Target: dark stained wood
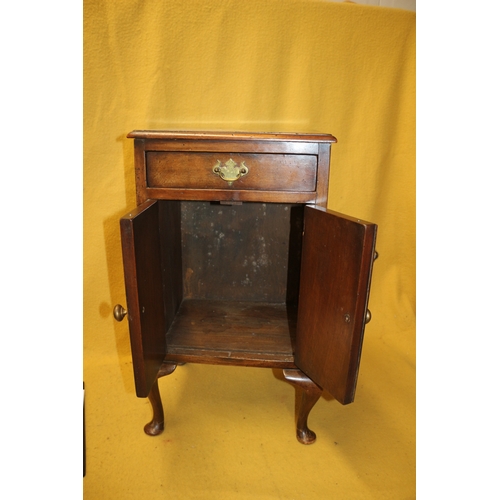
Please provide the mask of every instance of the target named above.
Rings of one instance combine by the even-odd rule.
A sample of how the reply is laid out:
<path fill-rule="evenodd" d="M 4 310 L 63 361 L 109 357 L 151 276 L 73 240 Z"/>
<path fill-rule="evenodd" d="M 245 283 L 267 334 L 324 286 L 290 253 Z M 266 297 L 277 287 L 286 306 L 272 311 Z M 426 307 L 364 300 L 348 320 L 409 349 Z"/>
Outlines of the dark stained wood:
<path fill-rule="evenodd" d="M 318 167 L 318 171 L 317 175 L 318 179 L 317 186 L 317 194 L 315 202 L 315 205 L 326 208 L 327 204 L 329 184 L 330 162 L 330 157 L 331 143 L 320 143 L 319 145 Z"/>
<path fill-rule="evenodd" d="M 254 142 L 257 141 L 287 141 L 336 142 L 336 138 L 329 134 L 301 133 L 291 133 L 243 132 L 209 131 L 187 131 L 151 130 L 134 130 L 127 135 L 128 138 L 155 139 L 160 139 L 164 140 L 173 139 L 179 139 L 184 140 L 188 139 L 201 140 L 205 139 L 214 140 L 245 140 Z"/>
<path fill-rule="evenodd" d="M 299 297 L 300 273 L 302 253 L 302 241 L 304 218 L 304 205 L 292 205 L 290 208 L 290 220 L 289 229 L 288 252 L 286 295 L 286 303 L 297 306 Z"/>
<path fill-rule="evenodd" d="M 145 145 L 145 141 L 141 139 L 134 139 L 134 155 L 135 171 L 136 193 L 136 202 L 138 207 L 149 199 L 155 199 L 155 196 L 149 196 L 146 192 L 147 185 L 146 178 L 146 164 Z"/>
<path fill-rule="evenodd" d="M 247 202 L 286 203 L 314 203 L 316 199 L 316 192 L 298 192 L 276 191 L 247 190 L 209 189 L 150 188 L 144 188 L 144 199 L 186 200 L 215 201 Z"/>
<path fill-rule="evenodd" d="M 305 210 L 305 218 L 295 363 L 304 373 L 343 404 L 353 402 L 358 372 L 368 299 L 376 233 L 376 225 L 321 208 L 307 206 Z"/>
<path fill-rule="evenodd" d="M 155 436 L 161 434 L 164 429 L 164 414 L 163 407 L 159 390 L 158 382 L 158 378 L 166 376 L 174 372 L 177 367 L 177 364 L 171 363 L 163 363 L 159 371 L 157 380 L 154 382 L 148 397 L 152 407 L 153 413 L 152 421 L 145 425 L 144 430 L 145 433 L 151 436 Z"/>
<path fill-rule="evenodd" d="M 296 436 L 299 442 L 303 444 L 313 444 L 316 440 L 316 434 L 308 428 L 307 421 L 310 412 L 322 394 L 322 389 L 306 376 L 304 373 L 297 369 L 283 369 L 284 378 L 297 387 L 296 422 Z"/>
<path fill-rule="evenodd" d="M 165 337 L 166 326 L 163 302 L 163 288 L 161 268 L 158 201 L 149 201 L 124 216 L 120 221 L 127 302 L 128 317 L 137 397 L 147 397 L 155 381 L 166 352 Z"/>
<path fill-rule="evenodd" d="M 297 438 L 302 443 L 310 445 L 317 437 L 307 426 L 308 415 L 324 389 L 345 405 L 353 400 L 360 358 L 377 226 L 327 210 L 331 144 L 337 140 L 329 134 L 156 131 L 135 131 L 129 134 L 135 144 L 136 194 L 138 208 L 121 218 L 121 226 L 128 315 L 137 396 L 150 398 L 154 419 L 144 427 L 147 434 L 156 435 L 162 432 L 164 425 L 163 409 L 158 388 L 158 378 L 172 373 L 176 366 L 188 362 L 281 368 L 285 376 L 297 389 Z M 218 160 L 223 164 L 230 159 L 246 166 L 250 172 L 230 185 L 211 171 Z"/>
<path fill-rule="evenodd" d="M 237 153 L 284 154 L 311 155 L 318 155 L 320 143 L 303 141 L 282 141 L 260 140 L 226 140 L 190 139 L 186 140 L 176 139 L 173 140 L 147 139 L 147 150 L 153 152 L 174 152 L 178 151 L 191 152 L 204 152 Z"/>
<path fill-rule="evenodd" d="M 293 366 L 293 350 L 292 343 L 295 336 L 296 312 L 285 305 L 261 302 L 214 300 L 184 300 L 178 314 L 167 335 L 168 352 L 164 360 L 224 364 L 238 364 L 248 366 L 283 367 Z"/>
<path fill-rule="evenodd" d="M 155 380 L 148 395 L 148 398 L 151 404 L 153 412 L 153 416 L 151 421 L 144 426 L 144 432 L 150 436 L 154 436 L 158 435 L 162 433 L 164 429 L 164 412 L 158 385 L 158 380 Z"/>
<path fill-rule="evenodd" d="M 182 364 L 180 363 L 176 363 L 164 362 L 161 367 L 158 375 L 158 379 L 165 376 L 169 375 L 174 372 L 178 365 Z"/>
<path fill-rule="evenodd" d="M 297 254 L 297 247 L 302 236 L 300 213 L 304 207 L 287 204 L 277 204 L 247 203 L 237 206 L 223 205 L 206 202 L 182 202 L 182 269 L 184 280 L 184 297 L 191 298 L 226 300 L 247 300 L 276 303 L 283 303 L 290 297 L 298 297 L 299 256 Z M 288 254 L 292 245 L 292 255 Z"/>
<path fill-rule="evenodd" d="M 147 152 L 147 183 L 149 187 L 198 189 L 257 190 L 286 191 L 299 192 L 303 191 L 312 192 L 316 190 L 317 155 L 253 154 L 225 153 L 161 152 Z M 228 183 L 213 172 L 213 167 L 219 164 L 223 165 L 231 159 L 240 167 L 246 166 L 249 172 L 240 178 Z"/>
<path fill-rule="evenodd" d="M 139 205 L 147 199 L 253 201 L 295 203 L 318 203 L 325 206 L 328 187 L 328 172 L 330 145 L 337 140 L 329 134 L 257 133 L 233 132 L 132 131 L 128 136 L 135 139 L 137 201 Z M 200 162 L 202 158 L 211 158 L 209 152 L 214 154 L 215 163 L 222 152 L 230 155 L 258 154 L 259 163 L 255 164 L 252 170 L 258 169 L 259 177 L 248 175 L 236 181 L 230 186 L 211 173 L 210 165 L 204 164 L 200 174 Z M 176 154 L 179 159 L 172 167 L 157 159 L 169 154 Z M 261 162 L 265 161 L 265 155 L 273 153 L 287 155 L 283 160 L 278 156 L 266 163 L 272 168 L 261 166 Z M 316 171 L 312 172 L 313 155 L 315 167 L 319 160 L 318 175 L 322 178 L 316 178 Z M 182 172 L 186 176 L 184 184 L 179 182 Z M 196 161 L 192 167 L 193 157 L 189 153 L 193 154 Z M 204 154 L 197 157 L 196 152 Z M 152 160 L 146 159 L 147 154 Z M 149 170 L 146 174 L 146 164 Z"/>
<path fill-rule="evenodd" d="M 183 298 L 183 292 L 181 230 L 181 210 L 180 203 L 176 201 L 162 201 L 158 201 L 159 211 L 159 225 L 161 256 L 161 270 L 163 286 L 163 296 L 165 315 L 165 332 L 167 331 L 175 317 Z"/>

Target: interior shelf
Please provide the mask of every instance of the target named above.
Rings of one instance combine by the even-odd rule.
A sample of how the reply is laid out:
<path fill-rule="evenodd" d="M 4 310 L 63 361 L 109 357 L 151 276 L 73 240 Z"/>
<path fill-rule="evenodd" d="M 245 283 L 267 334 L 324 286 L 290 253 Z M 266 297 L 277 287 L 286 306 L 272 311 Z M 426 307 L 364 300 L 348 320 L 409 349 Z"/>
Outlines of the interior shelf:
<path fill-rule="evenodd" d="M 294 367 L 293 357 L 296 326 L 296 309 L 281 303 L 268 303 L 249 301 L 240 301 L 185 299 L 182 304 L 167 334 L 167 350 L 166 361 L 193 361 L 207 363 L 230 364 L 242 364 L 250 366 Z"/>

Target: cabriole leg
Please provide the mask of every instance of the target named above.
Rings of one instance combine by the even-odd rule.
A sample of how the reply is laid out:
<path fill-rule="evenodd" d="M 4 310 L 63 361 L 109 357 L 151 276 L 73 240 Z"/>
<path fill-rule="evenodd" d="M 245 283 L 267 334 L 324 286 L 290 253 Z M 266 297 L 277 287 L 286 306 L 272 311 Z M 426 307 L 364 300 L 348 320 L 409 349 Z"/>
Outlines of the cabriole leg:
<path fill-rule="evenodd" d="M 297 369 L 283 369 L 285 379 L 292 383 L 298 390 L 298 401 L 297 420 L 296 435 L 299 442 L 303 444 L 311 444 L 315 442 L 316 438 L 316 434 L 308 428 L 307 421 L 309 413 L 320 397 L 323 390 L 310 379 L 301 371 Z"/>
<path fill-rule="evenodd" d="M 161 434 L 164 429 L 164 413 L 158 385 L 158 379 L 163 376 L 171 374 L 176 369 L 177 365 L 169 363 L 162 365 L 157 379 L 154 383 L 148 396 L 150 402 L 153 410 L 153 416 L 152 421 L 145 425 L 144 430 L 145 433 L 151 436 L 155 436 Z"/>

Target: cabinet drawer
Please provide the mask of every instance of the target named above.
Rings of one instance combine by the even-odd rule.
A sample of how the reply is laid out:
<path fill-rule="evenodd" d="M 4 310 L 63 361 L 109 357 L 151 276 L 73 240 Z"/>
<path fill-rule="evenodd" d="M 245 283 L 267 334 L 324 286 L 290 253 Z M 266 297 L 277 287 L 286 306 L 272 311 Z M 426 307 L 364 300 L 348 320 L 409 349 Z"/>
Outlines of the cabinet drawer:
<path fill-rule="evenodd" d="M 221 190 L 250 190 L 269 191 L 312 192 L 316 191 L 317 167 L 317 155 L 256 153 L 194 152 L 148 151 L 146 155 L 146 180 L 148 188 L 216 189 Z"/>

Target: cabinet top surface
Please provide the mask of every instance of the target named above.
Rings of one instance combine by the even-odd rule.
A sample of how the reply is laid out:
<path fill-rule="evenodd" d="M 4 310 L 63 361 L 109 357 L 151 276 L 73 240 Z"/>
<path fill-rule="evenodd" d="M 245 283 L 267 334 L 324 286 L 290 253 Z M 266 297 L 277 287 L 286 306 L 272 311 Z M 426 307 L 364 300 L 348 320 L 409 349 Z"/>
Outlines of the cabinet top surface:
<path fill-rule="evenodd" d="M 180 131 L 158 130 L 134 130 L 127 135 L 128 138 L 143 139 L 193 140 L 221 140 L 256 141 L 287 141 L 310 142 L 323 142 L 336 143 L 337 139 L 330 134 L 271 132 L 239 132 L 217 131 Z"/>

